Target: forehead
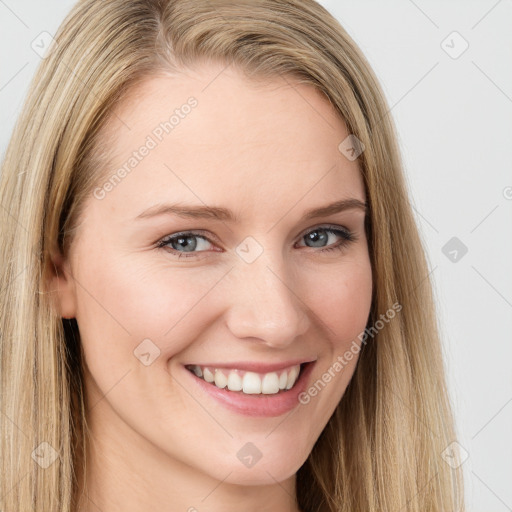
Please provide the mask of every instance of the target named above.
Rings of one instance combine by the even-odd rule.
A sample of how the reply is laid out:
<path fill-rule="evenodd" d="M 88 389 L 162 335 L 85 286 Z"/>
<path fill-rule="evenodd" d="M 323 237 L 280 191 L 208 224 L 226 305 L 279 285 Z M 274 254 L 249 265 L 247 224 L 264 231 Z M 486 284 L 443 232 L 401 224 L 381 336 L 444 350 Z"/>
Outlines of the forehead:
<path fill-rule="evenodd" d="M 349 134 L 345 124 L 325 97 L 310 84 L 300 83 L 290 76 L 278 76 L 265 80 L 252 81 L 233 68 L 210 63 L 174 76 L 164 75 L 149 77 L 130 92 L 116 108 L 104 132 L 111 141 L 109 149 L 110 157 L 102 185 L 110 180 L 112 184 L 106 198 L 111 205 L 130 198 L 129 205 L 132 210 L 167 200 L 201 201 L 207 204 L 234 201 L 225 207 L 255 209 L 273 205 L 277 196 L 283 206 L 295 204 L 306 196 L 304 209 L 323 200 L 356 197 L 365 200 L 364 186 L 357 161 L 349 161 L 337 147 Z"/>

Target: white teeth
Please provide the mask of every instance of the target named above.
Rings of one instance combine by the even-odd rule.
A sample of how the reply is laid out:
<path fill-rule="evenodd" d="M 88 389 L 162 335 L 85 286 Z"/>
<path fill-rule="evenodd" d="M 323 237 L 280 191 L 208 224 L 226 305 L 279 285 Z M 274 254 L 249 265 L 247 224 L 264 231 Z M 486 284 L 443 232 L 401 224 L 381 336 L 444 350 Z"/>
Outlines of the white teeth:
<path fill-rule="evenodd" d="M 222 389 L 226 387 L 228 381 L 226 377 L 220 370 L 216 370 L 215 373 L 215 385 L 220 388 Z"/>
<path fill-rule="evenodd" d="M 210 382 L 210 383 L 214 381 L 214 376 L 212 372 L 207 368 L 205 368 L 204 371 L 204 376 L 203 376 L 205 381 Z"/>
<path fill-rule="evenodd" d="M 291 388 L 294 384 L 297 378 L 297 376 L 300 370 L 300 367 L 296 366 L 295 366 L 289 371 L 288 376 L 287 384 L 285 389 L 287 390 Z"/>
<path fill-rule="evenodd" d="M 274 373 L 269 373 L 265 375 L 262 381 L 261 385 L 262 393 L 267 394 L 273 394 L 278 393 L 279 389 L 279 379 L 277 373 L 273 372 Z"/>
<path fill-rule="evenodd" d="M 287 372 L 283 372 L 280 377 L 279 380 L 279 389 L 282 390 L 286 388 L 287 382 Z"/>
<path fill-rule="evenodd" d="M 247 394 L 261 394 L 261 380 L 258 374 L 251 372 L 246 372 L 243 378 L 243 392 Z"/>
<path fill-rule="evenodd" d="M 238 373 L 232 371 L 232 372 L 229 373 L 227 384 L 229 390 L 232 391 L 240 391 L 244 388 L 243 387 L 242 379 Z"/>
<path fill-rule="evenodd" d="M 297 381 L 300 370 L 300 365 L 296 365 L 285 371 L 271 372 L 264 374 L 259 374 L 254 372 L 204 367 L 202 368 L 197 365 L 192 365 L 187 368 L 197 376 L 221 389 L 226 388 L 231 391 L 239 392 L 241 391 L 246 394 L 266 394 L 270 395 L 279 393 L 282 390 L 288 390 L 292 388 Z"/>

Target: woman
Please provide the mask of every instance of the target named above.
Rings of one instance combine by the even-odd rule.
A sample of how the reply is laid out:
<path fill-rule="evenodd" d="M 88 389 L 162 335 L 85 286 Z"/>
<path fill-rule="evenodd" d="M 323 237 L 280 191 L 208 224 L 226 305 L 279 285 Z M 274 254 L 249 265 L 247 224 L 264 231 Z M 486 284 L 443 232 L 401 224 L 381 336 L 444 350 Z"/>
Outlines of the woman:
<path fill-rule="evenodd" d="M 36 76 L 3 162 L 0 191 L 2 228 L 1 302 L 2 470 L 0 506 L 3 511 L 183 510 L 368 511 L 463 511 L 462 476 L 442 459 L 455 438 L 426 261 L 408 198 L 394 130 L 380 86 L 360 50 L 330 13 L 311 0 L 241 1 L 140 0 L 80 1 L 60 28 Z"/>

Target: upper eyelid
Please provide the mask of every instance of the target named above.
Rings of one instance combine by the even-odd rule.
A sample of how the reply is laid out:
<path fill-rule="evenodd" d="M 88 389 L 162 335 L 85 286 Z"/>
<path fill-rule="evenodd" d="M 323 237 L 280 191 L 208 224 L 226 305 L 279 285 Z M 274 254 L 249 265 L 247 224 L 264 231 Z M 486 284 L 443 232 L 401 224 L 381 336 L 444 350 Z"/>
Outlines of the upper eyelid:
<path fill-rule="evenodd" d="M 324 229 L 327 231 L 338 231 L 345 232 L 348 236 L 353 235 L 353 231 L 345 227 L 331 224 L 320 224 L 318 225 L 317 225 L 302 231 L 298 236 L 300 238 L 307 234 L 308 233 L 316 230 L 317 229 Z"/>

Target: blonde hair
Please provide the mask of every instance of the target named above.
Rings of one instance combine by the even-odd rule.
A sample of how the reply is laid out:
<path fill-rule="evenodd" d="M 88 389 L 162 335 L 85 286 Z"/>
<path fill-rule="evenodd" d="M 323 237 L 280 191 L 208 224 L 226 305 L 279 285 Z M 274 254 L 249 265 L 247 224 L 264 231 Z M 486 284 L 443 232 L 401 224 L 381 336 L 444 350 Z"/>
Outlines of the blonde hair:
<path fill-rule="evenodd" d="M 177 71 L 205 59 L 236 65 L 251 78 L 289 76 L 318 88 L 366 149 L 359 157 L 369 208 L 366 227 L 375 289 L 368 324 L 370 328 L 397 301 L 403 309 L 362 346 L 355 373 L 343 397 L 303 466 L 297 472 L 297 501 L 302 511 L 435 512 L 463 510 L 462 471 L 445 463 L 441 454 L 455 438 L 428 266 L 408 196 L 394 128 L 383 93 L 365 57 L 337 20 L 313 0 L 252 0 L 248 2 L 181 0 L 83 0 L 74 7 L 55 36 L 56 43 L 40 65 L 5 155 L 0 180 L 2 246 L 0 266 L 1 310 L 0 376 L 1 380 L 0 507 L 2 511 L 74 511 L 78 468 L 87 443 L 80 337 L 75 320 L 60 319 L 51 305 L 47 279 L 52 270 L 51 251 L 57 248 L 66 255 L 84 201 L 100 180 L 104 151 L 97 136 L 117 104 L 134 85 L 157 73 Z M 45 441 L 59 454 L 57 460 L 46 468 L 36 463 L 32 452 Z"/>

